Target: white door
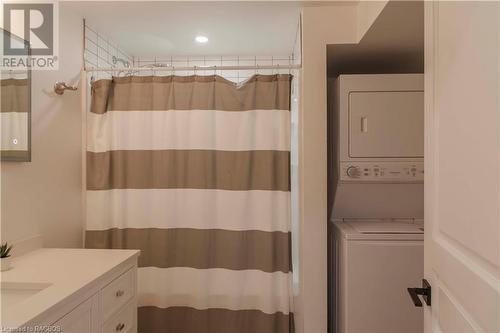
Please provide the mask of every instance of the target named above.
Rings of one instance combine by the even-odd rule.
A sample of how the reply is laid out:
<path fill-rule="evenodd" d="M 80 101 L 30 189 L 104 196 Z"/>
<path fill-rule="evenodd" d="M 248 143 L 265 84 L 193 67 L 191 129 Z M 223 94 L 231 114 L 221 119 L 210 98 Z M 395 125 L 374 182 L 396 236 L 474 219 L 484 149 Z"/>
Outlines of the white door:
<path fill-rule="evenodd" d="M 432 284 L 432 307 L 425 306 L 425 327 L 427 332 L 500 332 L 500 222 L 499 218 L 500 202 L 500 148 L 499 85 L 500 11 L 498 2 L 453 1 L 426 2 L 425 21 L 426 31 L 425 88 L 426 92 L 425 147 L 426 176 L 425 181 L 425 238 L 425 276 Z"/>

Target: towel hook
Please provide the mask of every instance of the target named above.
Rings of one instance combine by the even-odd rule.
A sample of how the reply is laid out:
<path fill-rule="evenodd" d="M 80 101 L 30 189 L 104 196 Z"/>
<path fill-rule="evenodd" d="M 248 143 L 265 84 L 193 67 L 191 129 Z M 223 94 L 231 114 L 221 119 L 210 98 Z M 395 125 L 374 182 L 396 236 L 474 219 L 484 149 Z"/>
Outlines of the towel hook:
<path fill-rule="evenodd" d="M 77 87 L 68 85 L 64 82 L 56 82 L 54 85 L 54 92 L 59 95 L 63 95 L 65 90 L 69 90 L 73 91 L 77 90 Z"/>

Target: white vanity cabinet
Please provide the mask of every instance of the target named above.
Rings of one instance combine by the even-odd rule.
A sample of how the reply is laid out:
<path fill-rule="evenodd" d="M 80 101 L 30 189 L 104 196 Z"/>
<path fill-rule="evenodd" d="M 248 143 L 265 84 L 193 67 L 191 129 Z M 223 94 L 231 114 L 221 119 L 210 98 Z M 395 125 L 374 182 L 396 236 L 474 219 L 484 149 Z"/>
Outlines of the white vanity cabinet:
<path fill-rule="evenodd" d="M 97 315 L 96 306 L 92 304 L 95 303 L 95 297 L 87 300 L 82 303 L 65 315 L 55 323 L 52 325 L 56 331 L 63 332 L 94 332 L 94 327 L 99 326 L 94 324 L 93 319 Z"/>
<path fill-rule="evenodd" d="M 22 292 L 18 298 L 2 299 L 1 310 L 1 326 L 28 332 L 42 331 L 47 332 L 82 333 L 137 333 L 137 264 L 139 251 L 135 250 L 71 249 L 53 249 L 41 248 L 13 260 L 13 268 L 2 275 L 2 288 L 10 288 L 11 292 L 19 292 L 19 286 L 37 287 L 35 291 L 31 291 L 27 297 Z M 18 286 L 16 291 L 12 286 Z"/>
<path fill-rule="evenodd" d="M 102 285 L 98 292 L 80 304 L 76 308 L 70 309 L 70 311 L 51 325 L 60 332 L 71 333 L 76 333 L 99 332 L 105 333 L 110 332 L 132 333 L 137 331 L 137 309 L 136 280 L 137 270 L 135 266 L 120 275 L 115 276 L 113 280 L 106 285 Z"/>

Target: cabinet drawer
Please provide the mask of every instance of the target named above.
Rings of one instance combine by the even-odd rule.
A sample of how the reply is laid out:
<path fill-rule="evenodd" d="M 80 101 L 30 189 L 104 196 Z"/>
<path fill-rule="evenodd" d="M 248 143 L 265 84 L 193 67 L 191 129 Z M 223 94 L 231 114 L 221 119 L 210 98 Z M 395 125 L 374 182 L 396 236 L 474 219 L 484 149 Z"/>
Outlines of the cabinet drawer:
<path fill-rule="evenodd" d="M 129 302 L 126 306 L 117 313 L 112 316 L 104 324 L 102 328 L 102 333 L 130 333 L 135 332 L 135 325 L 137 312 L 137 308 L 135 302 Z"/>
<path fill-rule="evenodd" d="M 102 289 L 101 294 L 101 298 L 102 320 L 105 321 L 117 311 L 121 307 L 131 299 L 135 296 L 135 270 L 131 269 L 110 283 Z"/>

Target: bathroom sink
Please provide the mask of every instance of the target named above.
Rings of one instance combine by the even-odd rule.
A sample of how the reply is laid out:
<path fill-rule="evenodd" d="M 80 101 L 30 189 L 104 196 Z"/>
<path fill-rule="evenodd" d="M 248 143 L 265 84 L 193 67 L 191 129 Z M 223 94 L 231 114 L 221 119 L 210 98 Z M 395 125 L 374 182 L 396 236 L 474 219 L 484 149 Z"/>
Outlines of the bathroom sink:
<path fill-rule="evenodd" d="M 16 282 L 1 282 L 0 287 L 1 307 L 6 308 L 14 305 L 25 300 L 43 290 L 51 285 L 50 283 L 38 283 Z"/>

